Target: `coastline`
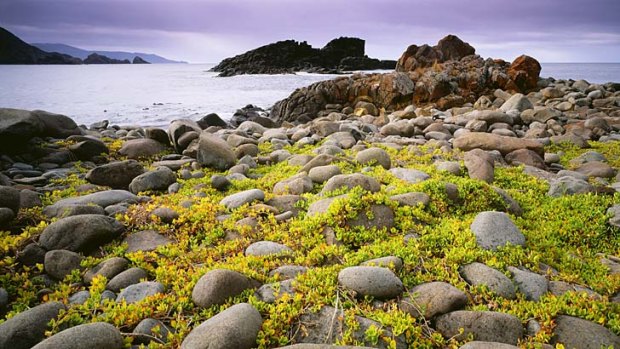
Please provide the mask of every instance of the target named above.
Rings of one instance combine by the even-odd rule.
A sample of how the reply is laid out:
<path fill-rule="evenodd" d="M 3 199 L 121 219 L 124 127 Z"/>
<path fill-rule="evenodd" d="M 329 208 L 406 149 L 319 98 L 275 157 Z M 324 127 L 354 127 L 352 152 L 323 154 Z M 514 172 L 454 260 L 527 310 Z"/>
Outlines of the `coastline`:
<path fill-rule="evenodd" d="M 0 110 L 3 153 L 2 200 L 3 250 L 0 311 L 10 318 L 0 325 L 0 344 L 16 343 L 17 333 L 30 333 L 26 346 L 51 347 L 61 340 L 84 344 L 96 338 L 108 348 L 122 348 L 122 341 L 166 343 L 161 347 L 192 347 L 201 343 L 215 346 L 238 342 L 240 347 L 274 348 L 296 343 L 340 343 L 373 347 L 466 346 L 469 339 L 513 345 L 619 345 L 620 327 L 614 315 L 620 301 L 619 229 L 620 95 L 614 86 L 549 80 L 545 87 L 526 94 L 497 90 L 476 100 L 439 111 L 433 103 L 388 110 L 363 100 L 351 105 L 328 105 L 310 121 L 279 120 L 248 110 L 232 129 L 217 116 L 171 122 L 166 128 L 112 126 L 102 121 L 81 129 L 71 119 L 53 114 Z M 54 319 L 49 327 L 35 318 Z"/>

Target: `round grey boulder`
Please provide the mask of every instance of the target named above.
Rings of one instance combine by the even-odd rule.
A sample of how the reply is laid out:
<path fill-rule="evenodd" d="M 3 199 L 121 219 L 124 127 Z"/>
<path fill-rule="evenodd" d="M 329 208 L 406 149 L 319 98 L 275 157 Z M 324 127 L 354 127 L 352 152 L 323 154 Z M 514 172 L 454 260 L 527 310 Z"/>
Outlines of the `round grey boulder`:
<path fill-rule="evenodd" d="M 341 170 L 339 166 L 335 165 L 326 165 L 324 166 L 320 166 L 310 169 L 308 175 L 314 183 L 323 183 L 335 176 L 341 174 Z"/>
<path fill-rule="evenodd" d="M 471 334 L 475 340 L 504 343 L 513 345 L 517 345 L 518 341 L 523 335 L 524 330 L 520 320 L 515 316 L 499 312 L 479 311 L 455 311 L 438 317 L 436 321 L 436 330 L 442 334 L 445 338 L 454 338 L 458 340 L 464 340 Z"/>
<path fill-rule="evenodd" d="M 508 269 L 511 273 L 518 290 L 524 295 L 526 300 L 539 301 L 541 296 L 547 292 L 549 283 L 545 276 L 528 271 L 519 269 L 514 267 L 508 267 Z"/>
<path fill-rule="evenodd" d="M 245 253 L 246 256 L 258 256 L 281 255 L 286 255 L 290 254 L 294 251 L 287 246 L 282 244 L 270 241 L 259 241 L 252 244 L 246 248 Z"/>
<path fill-rule="evenodd" d="M 68 349 L 123 349 L 123 339 L 121 333 L 117 328 L 110 324 L 101 322 L 79 325 L 68 329 L 58 333 L 36 345 L 33 349 L 55 349 L 59 348 Z"/>
<path fill-rule="evenodd" d="M 139 251 L 152 251 L 156 249 L 160 246 L 163 246 L 172 243 L 172 240 L 154 230 L 145 230 L 130 235 L 125 238 L 123 242 L 128 244 L 127 253 Z"/>
<path fill-rule="evenodd" d="M 155 170 L 144 173 L 134 178 L 129 185 L 129 191 L 135 194 L 146 191 L 161 191 L 166 190 L 172 184 L 176 182 L 176 174 L 172 170 L 167 167 L 162 166 Z"/>
<path fill-rule="evenodd" d="M 510 279 L 505 275 L 499 271 L 481 263 L 476 262 L 461 267 L 459 271 L 461 275 L 466 282 L 473 286 L 484 285 L 491 291 L 502 297 L 509 299 L 513 299 L 516 298 L 516 292 L 515 287 Z"/>
<path fill-rule="evenodd" d="M 460 309 L 466 306 L 468 299 L 467 295 L 450 284 L 443 282 L 431 282 L 416 286 L 409 291 L 409 297 L 403 299 L 400 303 L 400 308 L 414 317 L 422 317 L 430 319 L 443 314 Z"/>
<path fill-rule="evenodd" d="M 202 166 L 213 168 L 220 171 L 226 170 L 235 165 L 237 159 L 235 154 L 230 145 L 225 141 L 217 136 L 214 135 L 207 132 L 202 132 L 199 139 L 197 156 L 197 160 Z"/>
<path fill-rule="evenodd" d="M 219 203 L 224 206 L 228 209 L 234 209 L 239 207 L 245 204 L 250 203 L 254 201 L 263 201 L 265 197 L 264 191 L 257 189 L 252 189 L 240 192 L 228 196 L 224 198 Z"/>
<path fill-rule="evenodd" d="M 124 230 L 124 226 L 113 218 L 100 215 L 78 215 L 64 218 L 52 223 L 44 229 L 39 239 L 39 244 L 44 248 L 48 250 L 56 250 L 63 249 L 76 252 L 89 252 L 108 242 L 120 236 Z"/>
<path fill-rule="evenodd" d="M 135 303 L 140 301 L 148 297 L 165 292 L 165 288 L 163 284 L 153 281 L 147 281 L 134 284 L 129 286 L 123 289 L 122 290 L 117 297 L 116 301 L 119 302 L 125 301 L 128 304 Z"/>
<path fill-rule="evenodd" d="M 525 246 L 525 238 L 516 225 L 512 221 L 509 216 L 502 212 L 486 211 L 478 214 L 474 220 L 470 227 L 476 238 L 477 243 L 481 248 L 489 250 L 494 250 L 509 243 L 513 245 Z"/>
<path fill-rule="evenodd" d="M 560 315 L 555 320 L 556 324 L 551 341 L 554 344 L 562 344 L 567 348 L 599 349 L 600 348 L 620 348 L 620 337 L 605 327 L 590 321 L 575 317 Z"/>
<path fill-rule="evenodd" d="M 45 338 L 45 333 L 48 329 L 48 322 L 57 317 L 61 310 L 66 310 L 65 306 L 59 302 L 50 302 L 39 305 L 20 313 L 9 319 L 0 325 L 0 348 L 21 349 L 29 349 Z"/>
<path fill-rule="evenodd" d="M 143 138 L 139 139 L 135 139 L 126 141 L 123 145 L 118 152 L 120 155 L 125 156 L 130 159 L 139 159 L 154 156 L 164 151 L 165 151 L 166 147 L 161 143 L 153 139 L 147 138 Z"/>
<path fill-rule="evenodd" d="M 583 194 L 587 193 L 594 192 L 595 188 L 587 181 L 570 176 L 565 176 L 559 178 L 556 180 L 551 181 L 549 190 L 547 195 L 553 197 L 559 197 L 567 195 L 572 195 Z"/>
<path fill-rule="evenodd" d="M 19 211 L 20 205 L 20 191 L 12 187 L 4 186 L 0 186 L 0 207 L 4 207 L 10 209 L 15 215 Z"/>
<path fill-rule="evenodd" d="M 378 192 L 382 186 L 380 184 L 375 178 L 364 175 L 360 173 L 353 173 L 355 174 L 337 175 L 329 179 L 324 186 L 321 193 L 327 193 L 339 189 L 343 188 L 352 189 L 358 186 L 367 191 L 374 192 Z"/>
<path fill-rule="evenodd" d="M 133 333 L 139 335 L 134 337 L 134 344 L 144 344 L 148 345 L 151 341 L 153 337 L 158 339 L 163 342 L 167 342 L 167 336 L 171 331 L 165 324 L 160 321 L 156 319 L 150 318 L 146 318 L 139 323 L 133 331 Z"/>
<path fill-rule="evenodd" d="M 245 303 L 239 303 L 223 311 L 204 322 L 190 332 L 181 345 L 181 349 L 226 349 L 230 348 L 243 349 L 249 349 L 255 347 L 258 333 L 262 325 L 262 318 L 259 312 L 252 305 Z"/>
<path fill-rule="evenodd" d="M 205 308 L 214 305 L 219 305 L 223 304 L 231 297 L 237 296 L 246 290 L 256 287 L 254 282 L 244 275 L 235 271 L 224 269 L 216 269 L 208 272 L 199 279 L 192 292 L 192 300 L 197 306 Z"/>
<path fill-rule="evenodd" d="M 403 292 L 403 285 L 401 280 L 389 269 L 380 267 L 366 266 L 357 266 L 343 269 L 338 275 L 338 283 L 345 288 L 355 292 L 359 295 L 364 296 L 368 295 L 380 299 L 389 299 L 397 297 Z"/>
<path fill-rule="evenodd" d="M 124 258 L 120 257 L 112 257 L 100 263 L 96 266 L 86 272 L 84 276 L 84 282 L 90 284 L 95 276 L 101 275 L 105 277 L 109 280 L 120 273 L 126 269 L 128 265 L 128 261 Z"/>
<path fill-rule="evenodd" d="M 357 162 L 362 165 L 369 165 L 373 164 L 381 166 L 388 170 L 391 168 L 391 159 L 388 153 L 384 150 L 380 148 L 373 147 L 359 152 L 356 157 Z"/>
<path fill-rule="evenodd" d="M 145 279 L 148 277 L 147 273 L 143 268 L 133 267 L 122 272 L 118 274 L 111 279 L 106 286 L 107 289 L 114 292 L 118 292 L 122 289 L 127 287 L 131 285 L 139 283 L 141 279 Z"/>
<path fill-rule="evenodd" d="M 96 167 L 88 172 L 86 175 L 86 180 L 93 184 L 105 186 L 108 186 L 114 189 L 124 189 L 126 190 L 134 178 L 144 173 L 145 171 L 144 167 L 138 162 L 134 160 L 127 160 L 125 161 L 121 161 L 113 162 Z"/>
<path fill-rule="evenodd" d="M 66 250 L 54 250 L 46 252 L 44 262 L 44 267 L 47 274 L 56 279 L 61 280 L 72 272 L 72 270 L 81 269 L 80 264 L 83 259 L 83 257 L 77 253 Z"/>

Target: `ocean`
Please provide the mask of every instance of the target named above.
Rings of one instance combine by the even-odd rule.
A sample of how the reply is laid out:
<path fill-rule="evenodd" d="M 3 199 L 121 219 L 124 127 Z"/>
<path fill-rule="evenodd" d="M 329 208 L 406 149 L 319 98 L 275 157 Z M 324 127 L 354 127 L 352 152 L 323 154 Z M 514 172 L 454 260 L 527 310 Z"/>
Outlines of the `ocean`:
<path fill-rule="evenodd" d="M 248 104 L 268 108 L 277 101 L 286 97 L 296 89 L 323 80 L 332 79 L 335 75 L 312 74 L 266 75 L 244 75 L 218 79 L 217 74 L 207 71 L 214 65 L 208 64 L 154 64 L 146 65 L 14 66 L 0 65 L 0 107 L 35 110 L 39 109 L 70 116 L 78 123 L 87 125 L 105 119 L 113 124 L 130 125 L 167 126 L 171 120 L 182 118 L 198 119 L 209 113 L 215 113 L 228 120 L 236 110 Z M 540 76 L 546 77 L 584 79 L 592 83 L 620 82 L 620 64 L 569 64 L 545 63 Z"/>

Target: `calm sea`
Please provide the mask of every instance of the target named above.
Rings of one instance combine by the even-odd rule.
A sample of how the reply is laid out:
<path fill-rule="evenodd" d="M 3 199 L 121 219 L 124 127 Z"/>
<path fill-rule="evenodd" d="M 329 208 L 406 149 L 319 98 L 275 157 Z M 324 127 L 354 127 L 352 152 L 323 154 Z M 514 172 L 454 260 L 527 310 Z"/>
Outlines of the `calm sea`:
<path fill-rule="evenodd" d="M 333 78 L 333 75 L 304 74 L 290 75 L 248 75 L 225 78 L 217 78 L 215 73 L 207 72 L 213 65 L 189 64 L 156 64 L 150 65 L 91 65 L 69 66 L 0 66 L 0 107 L 27 109 L 41 109 L 70 116 L 79 123 L 88 124 L 105 119 L 110 120 L 113 124 L 165 126 L 173 119 L 182 118 L 198 119 L 208 113 L 214 112 L 225 118 L 230 118 L 235 110 L 248 104 L 252 104 L 267 108 L 277 101 L 286 97 L 297 88 L 319 81 Z M 620 81 L 620 64 L 543 64 L 542 76 L 552 76 L 558 78 L 585 79 L 592 82 Z"/>

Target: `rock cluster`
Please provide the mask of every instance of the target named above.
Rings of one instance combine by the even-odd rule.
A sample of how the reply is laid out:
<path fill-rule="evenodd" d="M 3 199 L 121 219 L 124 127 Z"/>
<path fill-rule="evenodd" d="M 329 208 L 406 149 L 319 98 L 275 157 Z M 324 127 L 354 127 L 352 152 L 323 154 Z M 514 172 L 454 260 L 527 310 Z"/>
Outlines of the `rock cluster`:
<path fill-rule="evenodd" d="M 281 41 L 266 45 L 237 56 L 225 59 L 210 70 L 219 72 L 222 77 L 244 74 L 274 74 L 293 73 L 297 71 L 302 71 L 326 73 L 331 73 L 343 71 L 360 70 L 394 69 L 395 61 L 373 59 L 365 55 L 365 41 L 358 38 L 341 37 L 333 40 L 320 49 L 314 48 L 305 42 L 299 42 L 292 40 Z"/>

